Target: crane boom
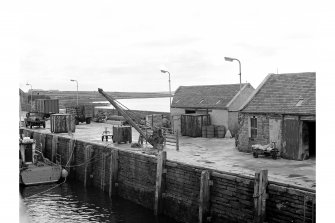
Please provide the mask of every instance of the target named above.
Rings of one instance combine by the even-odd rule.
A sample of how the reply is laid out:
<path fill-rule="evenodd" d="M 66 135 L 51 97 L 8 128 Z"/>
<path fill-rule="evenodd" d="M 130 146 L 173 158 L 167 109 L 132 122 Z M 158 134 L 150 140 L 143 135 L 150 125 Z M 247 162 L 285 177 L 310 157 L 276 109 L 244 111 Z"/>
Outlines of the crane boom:
<path fill-rule="evenodd" d="M 127 120 L 129 124 L 137 130 L 141 135 L 143 137 L 148 141 L 149 141 L 149 139 L 147 135 L 133 120 L 119 105 L 115 102 L 116 99 L 111 96 L 106 94 L 103 90 L 104 89 L 98 88 L 99 93 L 103 95 L 115 108 L 119 112 L 120 112 L 123 117 Z"/>

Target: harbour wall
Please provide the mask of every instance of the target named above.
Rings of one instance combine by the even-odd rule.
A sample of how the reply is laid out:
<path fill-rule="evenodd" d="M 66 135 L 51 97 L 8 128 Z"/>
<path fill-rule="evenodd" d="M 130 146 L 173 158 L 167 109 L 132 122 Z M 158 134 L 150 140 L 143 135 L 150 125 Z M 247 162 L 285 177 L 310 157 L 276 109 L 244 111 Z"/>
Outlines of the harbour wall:
<path fill-rule="evenodd" d="M 302 188 L 277 182 L 269 181 L 262 193 L 256 192 L 256 175 L 252 177 L 185 164 L 167 159 L 162 163 L 156 156 L 122 150 L 112 147 L 74 139 L 69 136 L 61 136 L 50 133 L 41 133 L 28 129 L 20 129 L 20 133 L 35 139 L 37 147 L 41 148 L 46 157 L 51 160 L 61 157 L 62 166 L 69 165 L 69 177 L 81 182 L 86 186 L 91 186 L 106 192 L 106 196 L 120 196 L 152 210 L 156 213 L 161 213 L 181 222 L 253 222 L 257 215 L 257 202 L 263 202 L 263 216 L 267 222 L 315 222 L 315 191 L 306 188 Z M 157 164 L 162 164 L 162 169 Z M 157 187 L 157 181 L 161 183 Z M 261 196 L 261 201 L 257 198 Z"/>

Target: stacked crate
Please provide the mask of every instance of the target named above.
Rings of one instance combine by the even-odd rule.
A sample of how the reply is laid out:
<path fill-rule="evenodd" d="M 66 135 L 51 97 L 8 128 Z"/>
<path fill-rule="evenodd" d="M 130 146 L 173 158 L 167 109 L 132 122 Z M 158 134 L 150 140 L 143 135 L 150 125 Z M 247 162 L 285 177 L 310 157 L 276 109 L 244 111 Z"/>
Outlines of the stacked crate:
<path fill-rule="evenodd" d="M 66 107 L 66 112 L 67 114 L 71 114 L 75 116 L 76 116 L 78 112 L 76 111 L 80 108 L 77 107 L 77 108 L 73 106 L 74 107 Z"/>
<path fill-rule="evenodd" d="M 75 132 L 75 119 L 73 115 L 69 114 L 52 114 L 50 117 L 50 131 L 53 133 L 62 133 Z"/>

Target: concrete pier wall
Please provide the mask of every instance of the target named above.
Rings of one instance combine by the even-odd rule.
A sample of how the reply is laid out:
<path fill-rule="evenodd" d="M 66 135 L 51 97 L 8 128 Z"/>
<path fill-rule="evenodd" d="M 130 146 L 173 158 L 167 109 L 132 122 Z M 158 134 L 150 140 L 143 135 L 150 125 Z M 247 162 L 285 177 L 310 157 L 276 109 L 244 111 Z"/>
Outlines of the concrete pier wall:
<path fill-rule="evenodd" d="M 33 136 L 37 143 L 37 147 L 41 148 L 47 158 L 51 160 L 56 153 L 62 157 L 62 165 L 71 165 L 69 176 L 89 186 L 93 186 L 106 192 L 106 196 L 113 194 L 128 199 L 149 209 L 154 209 L 157 171 L 157 157 L 149 155 L 127 151 L 92 143 L 52 134 L 39 133 L 29 129 L 21 129 L 20 131 L 27 136 Z M 214 222 L 253 222 L 254 216 L 254 177 L 235 174 L 186 164 L 169 160 L 167 156 L 162 177 L 162 213 L 181 222 L 199 222 L 199 213 L 201 182 L 201 173 L 206 169 L 210 174 L 209 204 L 205 219 Z M 315 191 L 270 181 L 266 189 L 267 196 L 265 210 L 265 219 L 269 222 L 315 222 Z M 117 168 L 116 173 L 111 174 L 116 168 L 111 166 L 113 150 L 117 155 Z"/>

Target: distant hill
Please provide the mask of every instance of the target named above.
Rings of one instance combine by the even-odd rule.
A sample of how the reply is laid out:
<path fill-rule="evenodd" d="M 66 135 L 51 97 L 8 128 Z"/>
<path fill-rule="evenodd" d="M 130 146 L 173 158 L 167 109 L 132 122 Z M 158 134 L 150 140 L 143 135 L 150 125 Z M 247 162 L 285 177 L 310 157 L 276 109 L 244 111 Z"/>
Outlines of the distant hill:
<path fill-rule="evenodd" d="M 76 103 L 77 91 L 68 91 L 48 90 L 33 90 L 33 95 L 37 95 L 49 97 L 52 99 L 59 99 L 61 108 Z M 116 99 L 123 99 L 144 98 L 155 98 L 168 97 L 170 96 L 168 92 L 105 92 Z M 96 91 L 78 91 L 78 100 L 79 104 L 83 104 L 101 101 L 107 101 L 104 97 Z"/>

